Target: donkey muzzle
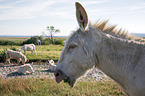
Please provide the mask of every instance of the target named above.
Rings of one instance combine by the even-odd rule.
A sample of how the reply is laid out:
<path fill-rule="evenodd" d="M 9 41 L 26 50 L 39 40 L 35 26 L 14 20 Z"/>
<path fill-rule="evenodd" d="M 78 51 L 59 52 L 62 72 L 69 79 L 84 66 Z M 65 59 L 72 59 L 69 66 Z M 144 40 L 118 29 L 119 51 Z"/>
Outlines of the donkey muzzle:
<path fill-rule="evenodd" d="M 76 81 L 76 79 L 72 79 L 64 74 L 63 72 L 59 70 L 55 70 L 55 72 L 54 73 L 56 82 L 59 83 L 63 80 L 65 80 L 63 81 L 67 83 L 72 87 L 73 87 Z"/>
<path fill-rule="evenodd" d="M 63 74 L 60 70 L 58 70 L 54 72 L 56 82 L 59 83 L 63 80 L 68 78 L 67 77 L 67 76 Z"/>

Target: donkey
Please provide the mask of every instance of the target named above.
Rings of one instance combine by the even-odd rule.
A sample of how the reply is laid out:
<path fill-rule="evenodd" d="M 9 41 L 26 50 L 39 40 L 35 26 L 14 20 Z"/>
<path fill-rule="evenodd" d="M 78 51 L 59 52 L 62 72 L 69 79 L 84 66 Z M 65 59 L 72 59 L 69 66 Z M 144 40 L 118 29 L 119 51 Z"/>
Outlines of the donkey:
<path fill-rule="evenodd" d="M 32 66 L 33 66 L 33 62 L 32 64 L 25 64 L 19 67 L 18 72 L 20 74 L 22 74 L 31 73 L 31 74 L 35 72 Z"/>
<path fill-rule="evenodd" d="M 15 51 L 11 50 L 7 50 L 6 53 L 6 63 L 8 60 L 8 63 L 10 63 L 10 59 L 16 59 L 18 64 L 19 64 L 21 60 L 23 65 L 27 60 L 26 56 L 20 52 Z"/>
<path fill-rule="evenodd" d="M 35 49 L 35 45 L 33 44 L 25 44 L 19 49 L 17 49 L 20 53 L 23 49 L 24 51 L 25 56 L 26 55 L 26 51 L 31 51 L 33 55 L 33 51 L 34 49 L 36 56 L 37 54 Z"/>
<path fill-rule="evenodd" d="M 107 75 L 117 82 L 124 91 L 126 95 L 131 96 L 145 96 L 145 47 L 144 43 L 140 43 L 139 41 L 132 40 L 131 41 L 129 37 L 119 30 L 117 33 L 112 29 L 116 28 L 114 26 L 110 26 L 106 28 L 106 22 L 104 22 L 100 24 L 92 25 L 88 25 L 88 17 L 86 12 L 82 5 L 77 2 L 75 3 L 76 7 L 76 15 L 79 26 L 79 30 L 78 28 L 74 33 L 73 32 L 67 40 L 61 54 L 57 65 L 54 73 L 57 84 L 63 80 L 68 83 L 71 87 L 73 87 L 77 79 L 81 76 L 86 73 L 88 69 L 92 68 L 94 66 L 101 70 Z"/>

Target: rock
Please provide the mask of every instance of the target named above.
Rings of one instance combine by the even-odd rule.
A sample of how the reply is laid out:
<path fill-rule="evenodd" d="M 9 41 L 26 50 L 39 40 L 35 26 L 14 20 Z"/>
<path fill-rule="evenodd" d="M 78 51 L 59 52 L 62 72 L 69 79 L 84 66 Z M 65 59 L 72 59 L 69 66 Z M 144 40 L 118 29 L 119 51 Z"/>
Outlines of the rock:
<path fill-rule="evenodd" d="M 55 78 L 52 71 L 48 70 L 49 67 L 48 64 L 33 64 L 33 69 L 36 71 L 32 74 L 24 74 L 26 75 L 21 74 L 17 74 L 15 73 L 18 69 L 20 66 L 16 65 L 17 66 L 13 65 L 14 66 L 7 65 L 3 65 L 3 67 L 0 67 L 0 76 L 3 78 L 7 78 L 5 79 L 17 77 L 24 78 L 37 78 L 44 77 L 53 79 Z M 79 80 L 83 81 L 87 81 L 86 80 L 91 82 L 96 81 L 98 81 L 108 79 L 108 77 L 102 72 L 96 68 L 91 68 L 93 69 L 89 70 L 87 74 L 79 79 Z M 11 74 L 13 75 L 10 75 Z"/>

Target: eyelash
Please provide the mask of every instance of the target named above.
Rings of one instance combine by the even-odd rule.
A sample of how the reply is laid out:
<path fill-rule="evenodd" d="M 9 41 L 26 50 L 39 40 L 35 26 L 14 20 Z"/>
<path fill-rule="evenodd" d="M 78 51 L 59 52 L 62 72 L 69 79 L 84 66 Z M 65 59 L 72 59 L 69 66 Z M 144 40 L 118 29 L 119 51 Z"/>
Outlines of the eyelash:
<path fill-rule="evenodd" d="M 68 50 L 73 49 L 78 46 L 74 45 L 70 45 L 68 48 Z"/>

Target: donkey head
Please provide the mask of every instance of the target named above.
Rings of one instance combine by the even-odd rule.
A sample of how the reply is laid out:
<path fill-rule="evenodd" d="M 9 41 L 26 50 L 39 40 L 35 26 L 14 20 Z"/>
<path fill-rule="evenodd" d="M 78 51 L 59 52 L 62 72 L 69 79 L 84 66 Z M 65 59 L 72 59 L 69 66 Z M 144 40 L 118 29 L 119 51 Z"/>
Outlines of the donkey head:
<path fill-rule="evenodd" d="M 17 49 L 20 53 L 22 50 L 17 48 Z"/>
<path fill-rule="evenodd" d="M 68 83 L 69 83 L 70 86 L 73 87 L 76 80 L 78 78 L 82 75 L 87 71 L 87 69 L 91 68 L 97 63 L 96 59 L 97 60 L 95 55 L 94 48 L 90 46 L 93 46 L 93 36 L 94 34 L 91 34 L 94 32 L 95 33 L 95 29 L 91 28 L 88 28 L 88 18 L 87 14 L 85 10 L 82 6 L 82 5 L 77 2 L 76 3 L 76 15 L 79 26 L 79 29 L 72 34 L 68 39 L 65 44 L 64 49 L 63 49 L 57 65 L 55 69 L 55 73 L 54 73 L 56 80 L 58 83 L 63 80 Z"/>
<path fill-rule="evenodd" d="M 24 63 L 27 62 L 27 57 L 25 55 L 21 55 L 22 63 L 22 64 L 26 64 Z"/>

